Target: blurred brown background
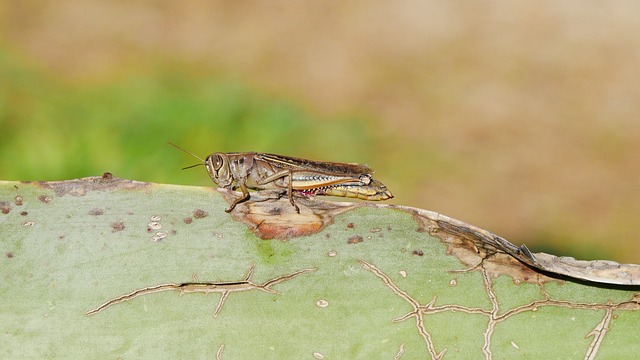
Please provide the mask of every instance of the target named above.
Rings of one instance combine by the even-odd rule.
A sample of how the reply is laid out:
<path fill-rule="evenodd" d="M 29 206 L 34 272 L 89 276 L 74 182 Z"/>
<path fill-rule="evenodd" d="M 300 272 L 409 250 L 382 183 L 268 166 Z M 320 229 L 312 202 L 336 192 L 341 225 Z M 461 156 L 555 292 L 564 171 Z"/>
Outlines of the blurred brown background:
<path fill-rule="evenodd" d="M 533 250 L 585 258 L 603 258 L 640 263 L 640 237 L 635 228 L 640 212 L 640 118 L 640 2 L 531 1 L 527 2 L 352 1 L 334 2 L 280 1 L 134 1 L 4 1 L 0 6 L 0 89 L 0 180 L 40 180 L 95 175 L 108 170 L 121 177 L 209 185 L 206 175 L 176 171 L 192 161 L 164 144 L 170 139 L 203 156 L 212 151 L 265 151 L 326 160 L 369 163 L 397 197 L 392 202 L 436 211 L 490 230 L 517 244 L 526 243 Z M 236 102 L 240 105 L 227 112 L 221 111 Z"/>

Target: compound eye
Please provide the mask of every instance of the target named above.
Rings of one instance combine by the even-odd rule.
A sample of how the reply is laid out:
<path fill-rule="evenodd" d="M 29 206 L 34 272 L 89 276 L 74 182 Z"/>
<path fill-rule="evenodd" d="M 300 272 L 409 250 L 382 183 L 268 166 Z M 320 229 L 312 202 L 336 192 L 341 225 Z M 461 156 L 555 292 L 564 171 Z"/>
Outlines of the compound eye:
<path fill-rule="evenodd" d="M 223 159 L 221 155 L 217 154 L 216 153 L 213 157 L 212 162 L 213 167 L 215 171 L 218 171 L 223 165 Z"/>

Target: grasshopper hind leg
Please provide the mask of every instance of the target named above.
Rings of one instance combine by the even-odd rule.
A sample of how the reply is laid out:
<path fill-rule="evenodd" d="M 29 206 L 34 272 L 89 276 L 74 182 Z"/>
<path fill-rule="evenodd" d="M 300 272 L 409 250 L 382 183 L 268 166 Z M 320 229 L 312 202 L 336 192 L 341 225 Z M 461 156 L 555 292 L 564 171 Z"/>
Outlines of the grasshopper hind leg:
<path fill-rule="evenodd" d="M 289 170 L 289 174 L 288 193 L 288 197 L 291 204 L 294 208 L 297 214 L 301 213 L 299 208 L 295 203 L 293 197 L 293 189 L 292 185 L 293 179 L 293 174 L 292 170 Z"/>
<path fill-rule="evenodd" d="M 282 170 L 275 173 L 269 176 L 258 181 L 258 184 L 266 184 L 277 180 L 282 178 L 283 179 L 288 178 L 287 188 L 288 192 L 288 198 L 291 204 L 295 208 L 296 213 L 300 214 L 300 209 L 295 203 L 293 197 L 293 169 L 288 169 L 286 170 Z"/>

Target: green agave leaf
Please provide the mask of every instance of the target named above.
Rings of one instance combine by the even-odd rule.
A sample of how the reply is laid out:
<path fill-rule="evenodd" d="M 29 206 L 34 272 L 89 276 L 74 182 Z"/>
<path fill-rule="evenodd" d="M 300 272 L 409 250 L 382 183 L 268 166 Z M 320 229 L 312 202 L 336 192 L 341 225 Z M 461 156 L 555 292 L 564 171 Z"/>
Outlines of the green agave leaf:
<path fill-rule="evenodd" d="M 0 330 L 0 347 L 5 358 L 65 358 L 306 359 L 529 358 L 631 358 L 640 353 L 640 321 L 637 266 L 604 262 L 583 262 L 530 252 L 488 232 L 429 211 L 398 206 L 363 203 L 354 204 L 298 199 L 301 214 L 294 213 L 287 199 L 268 193 L 253 193 L 251 202 L 241 204 L 230 214 L 223 212 L 235 193 L 208 188 L 144 183 L 105 176 L 58 182 L 0 182 Z"/>

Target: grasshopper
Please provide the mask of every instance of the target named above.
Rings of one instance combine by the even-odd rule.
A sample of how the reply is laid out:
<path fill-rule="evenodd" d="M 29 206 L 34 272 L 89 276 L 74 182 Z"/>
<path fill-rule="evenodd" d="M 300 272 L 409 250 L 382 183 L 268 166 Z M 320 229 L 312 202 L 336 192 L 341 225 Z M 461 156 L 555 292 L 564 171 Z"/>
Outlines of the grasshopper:
<path fill-rule="evenodd" d="M 386 186 L 372 177 L 373 170 L 365 165 L 353 163 L 324 162 L 273 154 L 252 152 L 212 153 L 204 159 L 172 143 L 168 143 L 178 149 L 202 161 L 202 163 L 190 166 L 183 169 L 204 165 L 212 181 L 220 187 L 233 190 L 241 189 L 242 195 L 234 200 L 226 212 L 231 212 L 236 205 L 250 199 L 249 189 L 258 190 L 272 189 L 286 191 L 290 203 L 299 214 L 299 207 L 294 203 L 293 193 L 309 197 L 322 195 L 346 197 L 377 201 L 394 198 Z"/>

